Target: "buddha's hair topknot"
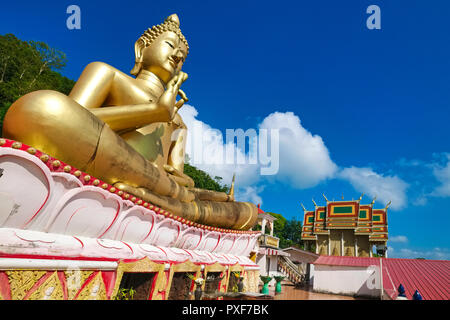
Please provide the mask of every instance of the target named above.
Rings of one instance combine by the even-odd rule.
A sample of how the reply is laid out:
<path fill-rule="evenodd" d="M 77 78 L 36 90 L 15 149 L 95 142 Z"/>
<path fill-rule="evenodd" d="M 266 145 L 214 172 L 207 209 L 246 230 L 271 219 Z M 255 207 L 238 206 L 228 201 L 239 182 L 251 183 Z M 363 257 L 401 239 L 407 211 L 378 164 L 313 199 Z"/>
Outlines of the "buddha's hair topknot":
<path fill-rule="evenodd" d="M 189 46 L 187 41 L 180 29 L 180 25 L 178 17 L 175 13 L 167 18 L 165 20 L 162 24 L 156 25 L 148 29 L 144 32 L 140 38 L 145 42 L 146 47 L 150 45 L 158 36 L 167 31 L 175 32 L 180 39 L 186 46 L 189 53 Z"/>

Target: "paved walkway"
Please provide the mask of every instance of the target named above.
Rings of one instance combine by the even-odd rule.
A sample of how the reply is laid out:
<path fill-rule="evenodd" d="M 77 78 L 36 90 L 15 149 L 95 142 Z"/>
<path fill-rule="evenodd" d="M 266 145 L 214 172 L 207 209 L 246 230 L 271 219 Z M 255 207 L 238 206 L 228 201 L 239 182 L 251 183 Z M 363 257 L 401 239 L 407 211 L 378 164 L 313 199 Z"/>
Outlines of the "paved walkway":
<path fill-rule="evenodd" d="M 300 288 L 296 288 L 291 285 L 283 285 L 281 294 L 275 294 L 275 287 L 269 287 L 269 294 L 273 296 L 275 300 L 355 300 L 360 299 L 349 296 L 319 293 L 314 292 L 311 290 Z"/>

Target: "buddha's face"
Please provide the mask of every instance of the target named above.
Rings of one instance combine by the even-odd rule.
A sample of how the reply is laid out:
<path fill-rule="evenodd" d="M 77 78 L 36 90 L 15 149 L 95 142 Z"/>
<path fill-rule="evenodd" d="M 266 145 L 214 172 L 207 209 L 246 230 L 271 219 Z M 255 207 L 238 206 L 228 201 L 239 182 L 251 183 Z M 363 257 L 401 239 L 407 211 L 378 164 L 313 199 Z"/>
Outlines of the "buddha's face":
<path fill-rule="evenodd" d="M 166 31 L 157 37 L 152 43 L 152 44 L 144 49 L 143 54 L 142 65 L 143 69 L 151 72 L 158 76 L 162 81 L 166 83 L 176 74 L 180 71 L 187 55 L 187 49 L 185 45 L 174 32 Z"/>

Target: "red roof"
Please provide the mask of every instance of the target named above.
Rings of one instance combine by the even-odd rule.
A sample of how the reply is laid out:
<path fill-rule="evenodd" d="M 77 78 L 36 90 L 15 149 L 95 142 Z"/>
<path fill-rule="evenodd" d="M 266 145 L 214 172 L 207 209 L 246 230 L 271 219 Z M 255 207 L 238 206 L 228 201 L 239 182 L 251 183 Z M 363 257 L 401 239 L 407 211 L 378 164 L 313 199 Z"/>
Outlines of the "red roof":
<path fill-rule="evenodd" d="M 424 300 L 450 300 L 450 261 L 446 260 L 399 259 L 395 258 L 373 258 L 357 257 L 321 256 L 313 263 L 316 265 L 334 265 L 356 267 L 368 267 L 374 265 L 379 266 L 382 259 L 383 271 L 383 286 L 386 293 L 394 300 L 397 296 L 397 288 L 401 283 L 405 289 L 407 298 L 411 300 L 415 290 L 419 291 Z"/>
<path fill-rule="evenodd" d="M 258 209 L 258 214 L 266 213 L 260 208 L 260 204 L 259 203 L 257 207 Z"/>
<path fill-rule="evenodd" d="M 316 265 L 332 265 L 347 266 L 362 267 L 366 267 L 374 265 L 379 266 L 379 258 L 359 257 L 337 256 L 328 256 L 322 255 L 313 263 Z"/>
<path fill-rule="evenodd" d="M 397 295 L 397 289 L 400 284 L 404 286 L 407 298 L 411 300 L 415 290 L 419 291 L 424 300 L 450 300 L 450 261 L 446 260 L 433 260 L 411 259 L 389 259 L 383 259 L 383 271 L 387 270 L 383 278 L 383 283 L 386 288 L 386 292 L 394 299 Z M 393 289 L 389 293 L 389 288 Z"/>

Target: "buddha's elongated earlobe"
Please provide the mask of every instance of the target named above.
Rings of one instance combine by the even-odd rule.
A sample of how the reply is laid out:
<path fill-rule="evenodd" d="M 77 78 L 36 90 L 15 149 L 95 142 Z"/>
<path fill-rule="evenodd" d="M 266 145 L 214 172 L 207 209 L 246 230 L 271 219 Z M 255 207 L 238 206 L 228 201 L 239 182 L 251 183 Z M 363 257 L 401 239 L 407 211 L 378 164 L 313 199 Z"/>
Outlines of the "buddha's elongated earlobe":
<path fill-rule="evenodd" d="M 142 67 L 143 57 L 143 50 L 144 50 L 146 46 L 144 40 L 141 38 L 137 40 L 135 44 L 135 65 L 131 71 L 129 72 L 133 75 L 137 75 L 140 71 Z"/>

